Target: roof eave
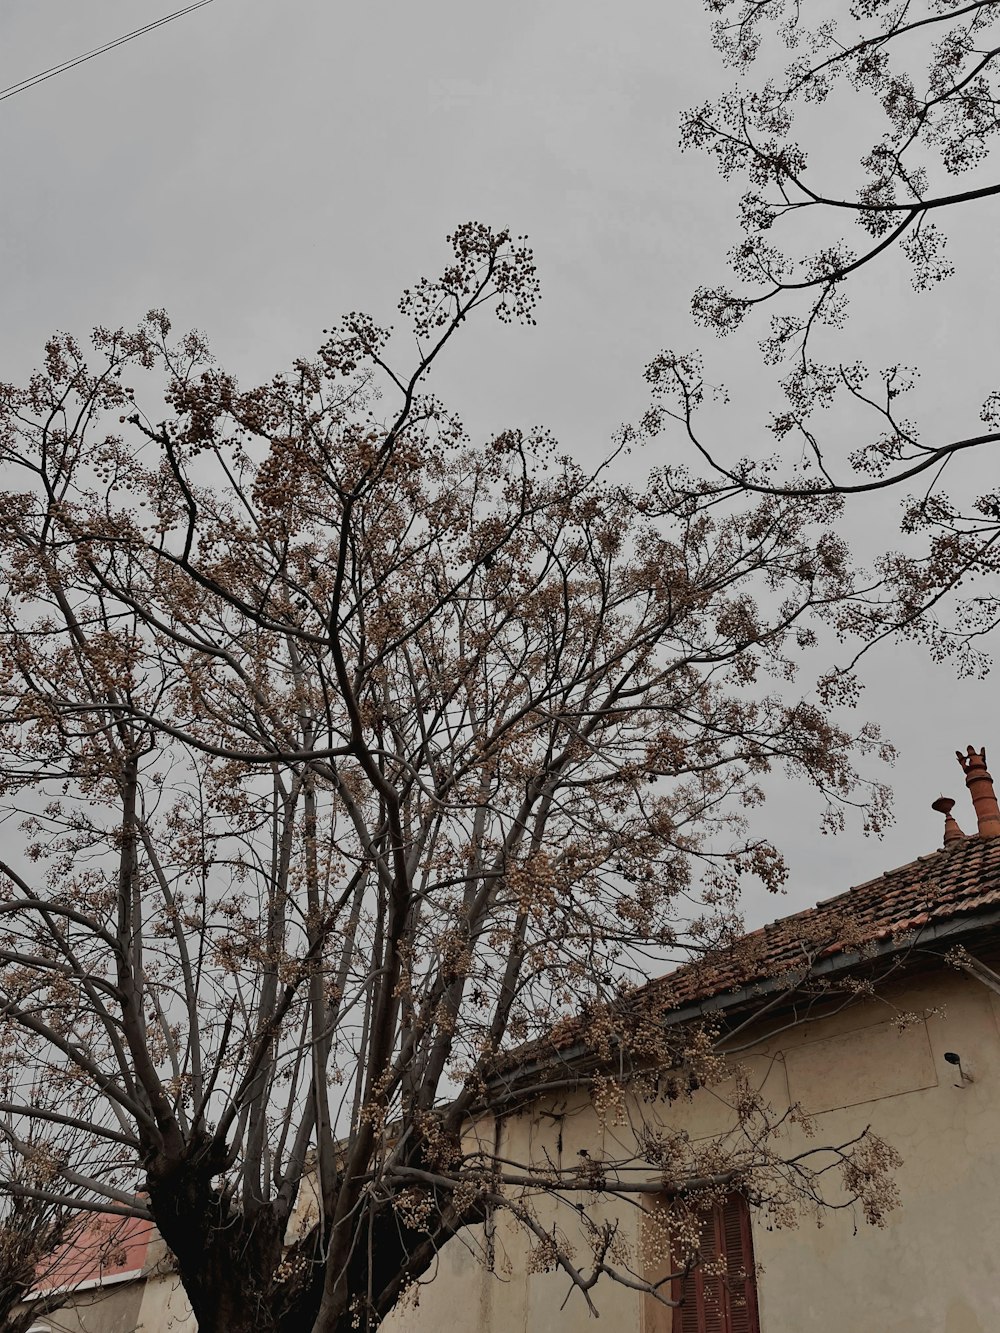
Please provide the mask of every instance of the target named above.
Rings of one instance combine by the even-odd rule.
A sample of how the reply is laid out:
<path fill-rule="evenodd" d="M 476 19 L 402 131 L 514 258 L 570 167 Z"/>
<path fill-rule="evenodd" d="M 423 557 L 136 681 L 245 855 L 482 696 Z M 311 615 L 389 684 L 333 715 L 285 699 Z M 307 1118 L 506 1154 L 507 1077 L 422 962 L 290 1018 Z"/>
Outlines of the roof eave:
<path fill-rule="evenodd" d="M 905 934 L 873 942 L 873 946 L 864 952 L 852 951 L 833 954 L 816 962 L 800 977 L 791 982 L 787 973 L 757 981 L 733 991 L 725 991 L 667 1012 L 660 1017 L 665 1027 L 679 1026 L 765 1000 L 785 988 L 791 995 L 804 982 L 815 977 L 828 977 L 847 972 L 880 958 L 888 958 L 918 946 L 959 944 L 963 938 L 1000 925 L 1000 907 L 989 911 L 969 913 L 931 922 Z M 551 1069 L 554 1062 L 571 1067 L 582 1063 L 593 1053 L 582 1042 L 551 1056 L 511 1070 L 505 1083 L 530 1079 L 533 1074 Z M 499 1088 L 499 1079 L 493 1079 L 491 1085 Z"/>
<path fill-rule="evenodd" d="M 961 942 L 962 936 L 1000 925 L 1000 907 L 987 912 L 973 913 L 929 923 L 899 936 L 873 942 L 873 946 L 864 952 L 850 951 L 833 954 L 814 963 L 795 985 L 816 976 L 829 976 L 851 971 L 867 962 L 905 952 L 917 945 L 924 946 L 943 942 L 950 945 Z M 723 992 L 672 1011 L 662 1017 L 666 1026 L 680 1025 L 711 1014 L 747 1004 L 786 988 L 793 989 L 787 973 L 752 983 L 735 991 Z"/>

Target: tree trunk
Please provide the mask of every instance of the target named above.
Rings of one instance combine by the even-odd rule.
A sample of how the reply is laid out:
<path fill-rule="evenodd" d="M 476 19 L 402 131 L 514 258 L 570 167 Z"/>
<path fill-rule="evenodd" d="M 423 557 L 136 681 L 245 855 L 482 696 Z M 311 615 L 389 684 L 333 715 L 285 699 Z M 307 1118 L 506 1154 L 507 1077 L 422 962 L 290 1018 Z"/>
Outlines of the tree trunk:
<path fill-rule="evenodd" d="M 310 1296 L 310 1289 L 322 1279 L 303 1251 L 303 1265 L 281 1268 L 285 1256 L 283 1219 L 272 1204 L 265 1204 L 248 1214 L 234 1207 L 228 1192 L 213 1185 L 214 1172 L 205 1162 L 187 1162 L 153 1166 L 148 1173 L 150 1204 L 157 1227 L 175 1259 L 179 1277 L 198 1322 L 198 1333 L 307 1333 L 319 1298 Z"/>
<path fill-rule="evenodd" d="M 317 1228 L 290 1247 L 284 1245 L 287 1218 L 273 1202 L 247 1212 L 237 1207 L 228 1190 L 215 1186 L 219 1168 L 193 1146 L 184 1162 L 155 1161 L 147 1170 L 150 1205 L 157 1227 L 175 1259 L 179 1277 L 198 1322 L 198 1333 L 311 1333 L 319 1318 L 324 1289 L 324 1264 L 320 1256 L 329 1249 Z M 481 1220 L 479 1213 L 456 1216 L 447 1197 L 432 1192 L 427 1229 L 411 1227 L 391 1203 L 379 1202 L 373 1216 L 365 1209 L 350 1219 L 351 1235 L 345 1245 L 346 1268 L 333 1310 L 328 1304 L 320 1321 L 323 1333 L 372 1333 L 396 1305 L 407 1284 L 421 1277 L 431 1268 L 442 1248 L 462 1226 Z"/>

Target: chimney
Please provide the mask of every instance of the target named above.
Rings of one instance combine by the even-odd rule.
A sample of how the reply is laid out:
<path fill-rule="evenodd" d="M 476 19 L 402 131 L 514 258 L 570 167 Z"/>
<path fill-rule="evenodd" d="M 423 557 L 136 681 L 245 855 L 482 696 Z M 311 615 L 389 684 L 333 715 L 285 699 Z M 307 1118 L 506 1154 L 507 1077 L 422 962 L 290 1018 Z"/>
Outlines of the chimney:
<path fill-rule="evenodd" d="M 932 810 L 945 814 L 945 824 L 943 842 L 944 846 L 958 840 L 964 839 L 965 835 L 951 813 L 955 803 L 952 798 L 941 796 L 932 803 Z"/>
<path fill-rule="evenodd" d="M 978 752 L 972 746 L 968 746 L 966 755 L 956 750 L 956 755 L 965 774 L 966 784 L 971 794 L 978 822 L 979 837 L 988 838 L 1000 836 L 1000 810 L 994 790 L 992 777 L 987 769 L 985 747 Z"/>

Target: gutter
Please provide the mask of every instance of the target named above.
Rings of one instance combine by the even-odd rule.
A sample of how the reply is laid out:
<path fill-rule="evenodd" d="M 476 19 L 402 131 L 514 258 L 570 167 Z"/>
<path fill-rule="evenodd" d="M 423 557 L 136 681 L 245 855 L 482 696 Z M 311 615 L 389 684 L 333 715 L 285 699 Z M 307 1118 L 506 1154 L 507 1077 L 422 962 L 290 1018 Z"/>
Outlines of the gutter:
<path fill-rule="evenodd" d="M 75 1283 L 71 1282 L 32 1291 L 21 1299 L 25 1304 L 64 1293 L 76 1294 L 127 1282 L 131 1282 L 148 1275 L 142 1267 L 130 1270 L 110 1273 L 101 1277 L 85 1279 Z"/>
<path fill-rule="evenodd" d="M 957 960 L 957 966 L 980 983 L 996 993 L 1000 994 L 1000 975 L 966 952 L 966 957 Z"/>

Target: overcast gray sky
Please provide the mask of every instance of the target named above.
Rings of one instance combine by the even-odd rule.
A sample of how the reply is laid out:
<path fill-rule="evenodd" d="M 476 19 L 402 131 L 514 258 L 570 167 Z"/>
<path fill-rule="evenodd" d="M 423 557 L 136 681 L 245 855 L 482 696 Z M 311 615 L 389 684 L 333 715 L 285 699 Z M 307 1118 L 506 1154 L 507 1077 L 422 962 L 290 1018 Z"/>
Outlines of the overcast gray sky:
<path fill-rule="evenodd" d="M 23 379 L 52 330 L 135 323 L 150 306 L 166 306 L 178 326 L 204 329 L 221 361 L 247 383 L 318 347 L 322 330 L 344 311 L 361 308 L 390 323 L 399 291 L 417 276 L 438 271 L 452 226 L 472 218 L 529 234 L 544 290 L 537 328 L 502 327 L 484 318 L 457 343 L 434 385 L 477 437 L 509 425 L 546 425 L 569 453 L 599 458 L 616 427 L 645 406 L 642 368 L 661 348 L 698 346 L 736 394 L 723 429 L 743 453 L 766 412 L 755 358 L 692 328 L 687 305 L 694 285 L 725 280 L 725 251 L 735 238 L 731 191 L 704 160 L 677 151 L 679 112 L 725 86 L 698 0 L 510 0 L 498 7 L 457 0 L 331 5 L 324 0 L 214 0 L 209 6 L 0 104 L 2 318 L 0 379 Z M 985 743 L 1000 767 L 1000 716 L 993 682 L 968 683 L 908 646 L 884 652 L 869 664 L 860 714 L 880 720 L 898 747 L 896 825 L 881 843 L 864 840 L 857 825 L 835 840 L 820 835 L 818 805 L 805 790 L 778 783 L 758 826 L 789 854 L 793 874 L 784 900 L 747 902 L 752 923 L 808 905 L 939 846 L 941 826 L 928 803 L 943 790 L 959 798 L 960 823 L 974 827 L 953 750 Z M 973 425 L 999 359 L 996 321 L 981 293 L 998 275 L 996 202 L 992 201 L 954 231 L 958 276 L 930 294 L 914 298 L 898 265 L 874 271 L 856 303 L 850 334 L 865 355 L 890 345 L 935 373 L 928 425 L 949 436 Z M 0 11 L 0 87 L 10 84 L 168 13 L 168 0 L 7 0 Z M 892 542 L 895 499 L 851 513 L 846 531 L 860 543 Z M 649 463 L 682 455 L 681 440 L 665 437 L 649 451 Z M 844 131 L 874 138 L 861 105 Z M 847 136 L 829 160 L 838 169 L 856 159 Z"/>

